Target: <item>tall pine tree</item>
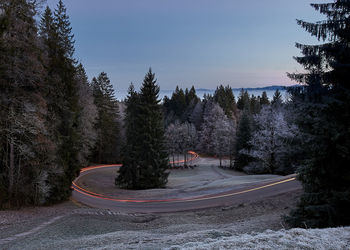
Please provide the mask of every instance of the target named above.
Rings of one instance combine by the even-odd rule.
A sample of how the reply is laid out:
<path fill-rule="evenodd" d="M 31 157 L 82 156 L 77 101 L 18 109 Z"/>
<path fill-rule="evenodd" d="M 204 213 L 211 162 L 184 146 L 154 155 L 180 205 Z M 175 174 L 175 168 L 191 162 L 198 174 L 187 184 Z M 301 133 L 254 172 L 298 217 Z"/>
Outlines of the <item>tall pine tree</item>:
<path fill-rule="evenodd" d="M 250 112 L 248 108 L 244 109 L 240 119 L 236 133 L 237 133 L 235 147 L 235 160 L 233 168 L 238 171 L 242 171 L 245 166 L 249 164 L 252 160 L 252 157 L 249 156 L 241 152 L 240 151 L 244 149 L 246 150 L 250 150 L 252 146 L 250 142 L 252 135 L 252 116 Z"/>
<path fill-rule="evenodd" d="M 296 210 L 286 219 L 291 225 L 302 227 L 324 227 L 346 225 L 350 225 L 350 129 L 350 86 L 349 82 L 350 76 L 350 0 L 338 0 L 331 3 L 317 4 L 312 4 L 313 8 L 326 16 L 326 20 L 315 23 L 311 23 L 300 20 L 298 22 L 305 30 L 323 42 L 319 45 L 308 45 L 296 44 L 297 48 L 301 49 L 303 56 L 295 58 L 308 71 L 303 74 L 291 74 L 290 77 L 304 84 L 294 98 L 297 103 L 298 123 L 304 139 L 303 148 L 305 158 L 299 172 L 299 176 L 304 188 L 304 192 Z"/>
<path fill-rule="evenodd" d="M 131 84 L 128 91 L 128 95 L 125 101 L 127 106 L 126 110 L 126 114 L 124 118 L 124 124 L 126 128 L 126 140 L 127 142 L 122 151 L 123 167 L 120 168 L 119 173 L 115 180 L 115 184 L 121 187 L 130 189 L 137 188 L 138 185 L 139 171 L 138 163 L 140 155 L 137 151 L 138 139 L 138 128 L 137 124 L 138 120 L 138 116 L 140 101 L 139 94 L 136 92 L 133 84 Z"/>
<path fill-rule="evenodd" d="M 269 99 L 268 99 L 266 91 L 263 91 L 262 95 L 260 99 L 260 103 L 261 107 L 262 105 L 266 105 L 270 104 Z"/>
<path fill-rule="evenodd" d="M 62 170 L 50 176 L 50 183 L 56 183 L 55 187 L 51 189 L 52 195 L 52 202 L 64 200 L 69 197 L 71 191 L 70 187 L 73 180 L 79 172 L 82 165 L 80 154 L 82 142 L 81 138 L 82 134 L 79 130 L 80 127 L 82 108 L 79 104 L 79 82 L 77 79 L 77 72 L 76 63 L 73 57 L 74 53 L 74 43 L 72 30 L 66 8 L 61 0 L 60 0 L 54 14 L 47 8 L 41 21 L 39 33 L 43 42 L 46 47 L 48 60 L 47 67 L 48 74 L 47 81 L 47 89 L 46 98 L 48 102 L 48 121 L 54 132 L 54 139 L 57 143 L 57 154 L 56 161 Z"/>
<path fill-rule="evenodd" d="M 143 189 L 164 187 L 167 183 L 168 171 L 168 157 L 165 146 L 164 136 L 163 119 L 158 97 L 159 93 L 159 87 L 156 83 L 155 75 L 150 69 L 145 78 L 139 94 L 136 94 L 132 88 L 129 92 L 126 126 L 127 124 L 127 147 L 125 148 L 123 166 L 120 170 L 116 180 L 116 184 L 124 188 L 139 189 Z M 133 138 L 130 138 L 131 133 L 133 133 Z"/>
<path fill-rule="evenodd" d="M 119 161 L 120 155 L 120 143 L 119 108 L 118 103 L 115 97 L 113 86 L 110 81 L 106 73 L 102 72 L 97 78 L 93 78 L 92 82 L 94 101 L 98 111 L 97 119 L 95 124 L 95 128 L 97 132 L 97 142 L 95 148 L 93 152 L 93 161 L 100 163 L 114 163 Z"/>

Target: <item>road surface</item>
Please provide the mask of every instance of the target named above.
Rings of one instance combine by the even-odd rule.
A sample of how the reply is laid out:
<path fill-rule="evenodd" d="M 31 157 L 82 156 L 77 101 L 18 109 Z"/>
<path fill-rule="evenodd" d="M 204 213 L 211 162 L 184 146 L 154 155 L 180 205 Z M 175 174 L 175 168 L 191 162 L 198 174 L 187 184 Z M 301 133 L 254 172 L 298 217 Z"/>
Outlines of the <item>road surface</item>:
<path fill-rule="evenodd" d="M 96 193 L 91 190 L 87 190 L 77 184 L 79 178 L 83 177 L 86 173 L 92 174 L 106 168 L 118 167 L 121 165 L 104 165 L 91 167 L 83 169 L 80 176 L 73 182 L 73 189 L 72 197 L 74 200 L 86 205 L 97 208 L 107 209 L 112 211 L 130 213 L 156 213 L 175 212 L 202 209 L 213 207 L 239 205 L 251 201 L 262 200 L 266 198 L 288 192 L 300 190 L 302 185 L 296 180 L 295 175 L 277 178 L 273 180 L 252 183 L 243 187 L 236 186 L 232 186 L 229 191 L 222 192 L 218 191 L 212 194 L 197 196 L 191 196 L 178 198 L 160 199 L 155 198 L 149 199 L 134 199 L 126 197 L 120 198 L 113 197 L 102 194 Z M 191 160 L 196 160 L 199 156 L 191 151 L 192 156 Z"/>

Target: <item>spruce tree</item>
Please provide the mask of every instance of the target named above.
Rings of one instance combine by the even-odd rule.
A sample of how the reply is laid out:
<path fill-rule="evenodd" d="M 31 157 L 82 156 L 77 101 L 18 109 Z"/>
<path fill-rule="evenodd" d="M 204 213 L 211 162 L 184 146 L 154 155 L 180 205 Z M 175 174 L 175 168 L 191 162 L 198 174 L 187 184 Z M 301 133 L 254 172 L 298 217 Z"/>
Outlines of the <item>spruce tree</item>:
<path fill-rule="evenodd" d="M 242 114 L 240 120 L 238 124 L 237 134 L 235 146 L 235 160 L 233 168 L 238 171 L 242 171 L 245 166 L 249 164 L 252 160 L 252 159 L 253 158 L 248 155 L 241 152 L 241 150 L 250 150 L 252 146 L 250 142 L 252 135 L 252 118 L 249 110 L 245 109 Z"/>
<path fill-rule="evenodd" d="M 237 108 L 240 110 L 245 110 L 243 109 L 249 108 L 250 104 L 250 98 L 247 90 L 241 89 L 240 94 L 238 98 L 237 104 Z"/>
<path fill-rule="evenodd" d="M 47 8 L 41 21 L 39 33 L 43 42 L 46 46 L 48 59 L 47 69 L 48 73 L 47 80 L 47 88 L 46 99 L 48 103 L 48 122 L 53 129 L 54 133 L 54 138 L 57 143 L 57 155 L 56 159 L 57 163 L 62 169 L 55 174 L 50 175 L 50 182 L 55 183 L 55 187 L 51 189 L 52 195 L 52 202 L 60 201 L 68 198 L 71 192 L 70 186 L 72 181 L 77 176 L 83 163 L 79 160 L 79 153 L 81 150 L 81 134 L 79 131 L 79 125 L 82 108 L 79 104 L 79 83 L 76 77 L 77 72 L 75 59 L 73 58 L 74 50 L 74 43 L 72 31 L 66 9 L 62 1 L 60 0 L 54 14 Z"/>
<path fill-rule="evenodd" d="M 171 98 L 171 109 L 173 110 L 175 115 L 179 118 L 181 117 L 186 108 L 186 97 L 184 92 L 183 89 L 182 89 L 177 86 L 176 87 L 175 91 L 173 94 Z"/>
<path fill-rule="evenodd" d="M 319 45 L 308 45 L 296 44 L 297 48 L 301 49 L 303 56 L 294 58 L 308 71 L 302 74 L 290 74 L 291 78 L 304 84 L 303 88 L 298 88 L 293 99 L 296 103 L 297 109 L 297 121 L 304 140 L 302 146 L 304 153 L 303 163 L 299 170 L 299 180 L 303 183 L 304 192 L 296 210 L 286 219 L 292 226 L 305 227 L 322 227 L 350 225 L 350 138 L 350 87 L 349 83 L 350 73 L 350 0 L 338 0 L 331 3 L 317 4 L 311 4 L 315 10 L 326 16 L 326 20 L 314 23 L 298 20 L 298 24 L 323 43 Z"/>
<path fill-rule="evenodd" d="M 274 94 L 272 99 L 271 104 L 277 106 L 281 105 L 283 102 L 282 96 L 281 92 L 277 89 Z"/>
<path fill-rule="evenodd" d="M 232 118 L 237 116 L 237 108 L 234 94 L 232 88 L 229 86 L 224 87 L 223 85 L 220 85 L 216 90 L 213 97 L 214 97 L 215 102 L 219 104 L 220 106 L 224 111 L 227 117 L 232 119 Z"/>
<path fill-rule="evenodd" d="M 257 114 L 259 113 L 261 109 L 261 105 L 259 100 L 256 96 L 252 95 L 250 99 L 250 110 L 252 114 Z"/>
<path fill-rule="evenodd" d="M 72 29 L 69 17 L 67 14 L 67 10 L 62 0 L 59 0 L 57 7 L 55 10 L 54 15 L 55 25 L 58 38 L 59 45 L 62 52 L 63 52 L 62 56 L 64 56 L 68 61 L 68 59 L 73 60 L 74 51 L 75 51 L 74 45 L 75 41 L 74 40 L 74 36 L 72 33 Z"/>
<path fill-rule="evenodd" d="M 138 143 L 139 143 L 138 138 L 139 133 L 138 132 L 138 115 L 140 103 L 140 95 L 136 92 L 133 84 L 130 84 L 128 91 L 128 95 L 125 101 L 127 107 L 125 116 L 124 121 L 124 125 L 126 129 L 126 139 L 127 143 L 122 150 L 122 159 L 123 166 L 119 169 L 117 177 L 115 179 L 115 184 L 122 188 L 131 189 L 137 189 L 138 185 L 140 173 L 139 165 L 138 164 L 140 155 L 137 151 Z"/>
<path fill-rule="evenodd" d="M 95 128 L 97 132 L 97 141 L 96 146 L 93 153 L 93 161 L 100 163 L 114 163 L 119 161 L 120 155 L 120 131 L 119 120 L 120 120 L 118 103 L 115 97 L 113 86 L 110 81 L 106 73 L 102 72 L 97 78 L 93 78 L 92 83 L 94 102 L 97 108 L 98 113 L 97 118 L 95 125 Z"/>
<path fill-rule="evenodd" d="M 262 95 L 260 99 L 260 104 L 261 106 L 270 104 L 269 99 L 268 99 L 266 91 L 263 91 Z"/>
<path fill-rule="evenodd" d="M 194 106 L 195 105 L 200 101 L 200 98 L 197 96 L 196 91 L 194 86 L 192 86 L 188 92 L 185 97 L 186 97 L 186 102 L 187 106 L 192 105 Z"/>
<path fill-rule="evenodd" d="M 163 119 L 158 97 L 159 93 L 159 87 L 156 83 L 155 76 L 150 69 L 145 78 L 139 94 L 133 94 L 133 90 L 129 91 L 129 101 L 128 106 L 136 104 L 132 109 L 128 107 L 127 112 L 127 120 L 126 120 L 128 135 L 132 129 L 134 134 L 133 139 L 127 141 L 127 146 L 124 155 L 123 167 L 119 170 L 119 175 L 116 180 L 116 184 L 122 187 L 136 189 L 143 189 L 164 187 L 167 182 L 168 173 L 167 170 L 169 165 L 168 161 L 168 157 L 165 146 L 164 138 Z M 133 100 L 137 103 L 133 104 L 129 103 Z M 131 170 L 126 170 L 126 168 L 131 168 Z M 135 116 L 134 119 L 130 117 Z M 132 120 L 134 124 L 130 123 Z"/>

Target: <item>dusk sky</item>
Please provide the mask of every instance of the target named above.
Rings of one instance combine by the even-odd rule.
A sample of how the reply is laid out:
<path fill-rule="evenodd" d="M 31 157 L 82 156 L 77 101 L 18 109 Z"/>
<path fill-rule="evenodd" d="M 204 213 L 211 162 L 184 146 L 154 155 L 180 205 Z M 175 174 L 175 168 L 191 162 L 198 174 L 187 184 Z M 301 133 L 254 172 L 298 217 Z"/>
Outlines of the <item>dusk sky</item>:
<path fill-rule="evenodd" d="M 291 58 L 299 54 L 299 50 L 294 47 L 295 42 L 308 43 L 316 43 L 315 39 L 311 37 L 296 24 L 296 18 L 313 21 L 321 19 L 315 10 L 308 5 L 312 2 L 329 2 L 325 0 L 311 1 L 307 0 L 219 0 L 102 0 L 65 0 L 75 36 L 76 44 L 76 57 L 83 63 L 90 78 L 105 70 L 117 90 L 126 90 L 131 82 L 139 87 L 148 68 L 152 66 L 162 90 L 173 90 L 177 84 L 181 87 L 214 88 L 220 84 L 229 85 L 233 87 L 255 87 L 271 85 L 286 85 L 295 84 L 286 77 L 286 72 L 300 71 L 300 66 Z M 54 8 L 59 0 L 48 0 L 49 6 Z"/>

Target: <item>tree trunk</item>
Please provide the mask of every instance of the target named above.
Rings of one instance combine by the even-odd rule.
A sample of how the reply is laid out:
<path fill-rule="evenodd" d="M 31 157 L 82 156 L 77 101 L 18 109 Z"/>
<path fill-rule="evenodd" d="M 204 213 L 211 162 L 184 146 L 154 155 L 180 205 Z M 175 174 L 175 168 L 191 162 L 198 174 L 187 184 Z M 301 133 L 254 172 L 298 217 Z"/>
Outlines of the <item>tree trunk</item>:
<path fill-rule="evenodd" d="M 234 168 L 233 167 L 233 156 L 234 155 L 230 154 L 230 169 Z"/>
<path fill-rule="evenodd" d="M 15 187 L 15 196 L 17 196 L 18 192 L 18 188 L 20 184 L 20 180 L 21 168 L 21 159 L 19 156 L 18 162 L 18 166 L 17 175 Z"/>
<path fill-rule="evenodd" d="M 14 170 L 15 166 L 14 159 L 14 143 L 12 137 L 10 140 L 10 152 L 9 159 L 10 157 L 9 168 L 9 175 L 8 173 L 9 179 L 9 195 L 11 198 L 13 193 L 14 179 Z"/>

